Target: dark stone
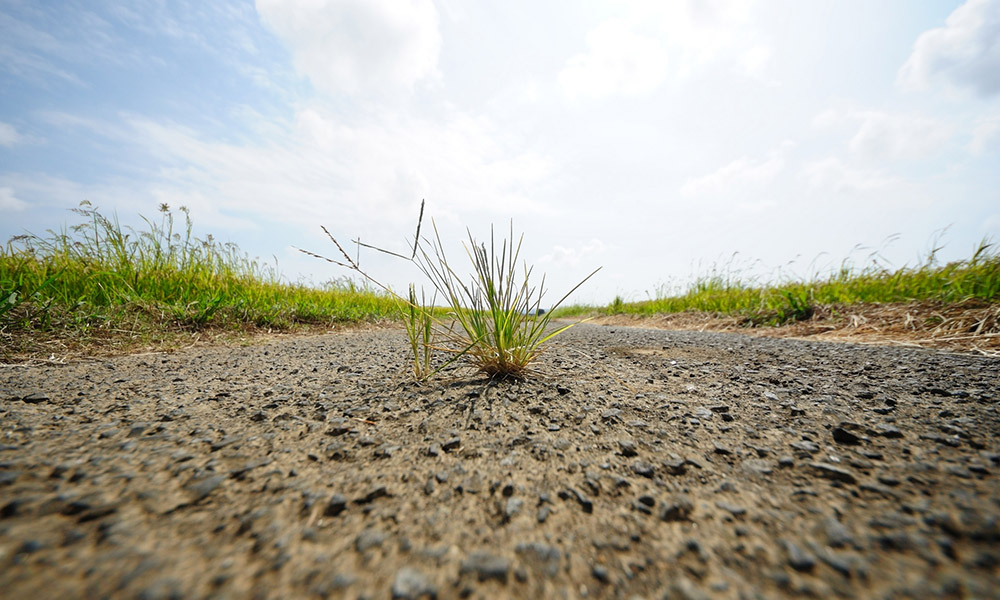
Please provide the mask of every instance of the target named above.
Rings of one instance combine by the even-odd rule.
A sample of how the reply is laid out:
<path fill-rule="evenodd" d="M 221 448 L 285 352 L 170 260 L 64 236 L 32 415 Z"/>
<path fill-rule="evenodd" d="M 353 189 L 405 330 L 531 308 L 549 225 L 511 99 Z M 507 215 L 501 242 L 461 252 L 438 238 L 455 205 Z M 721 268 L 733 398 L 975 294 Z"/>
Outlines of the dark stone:
<path fill-rule="evenodd" d="M 794 543 L 786 539 L 783 544 L 788 555 L 788 562 L 791 567 L 797 571 L 806 572 L 810 571 L 815 567 L 816 559 L 813 555 L 804 550 Z"/>
<path fill-rule="evenodd" d="M 21 398 L 22 402 L 30 404 L 35 404 L 46 403 L 50 401 L 50 397 L 44 393 L 32 393 Z"/>
<path fill-rule="evenodd" d="M 659 515 L 661 520 L 666 521 L 682 521 L 689 520 L 694 507 L 690 499 L 684 496 L 679 496 L 665 503 L 662 507 Z"/>
<path fill-rule="evenodd" d="M 857 445 L 861 443 L 861 438 L 855 434 L 842 427 L 835 427 L 832 431 L 832 436 L 836 442 L 847 445 Z"/>
<path fill-rule="evenodd" d="M 333 517 L 337 516 L 347 509 L 347 501 L 345 497 L 339 494 L 333 494 L 323 512 L 324 516 Z"/>
<path fill-rule="evenodd" d="M 610 582 L 610 576 L 607 568 L 602 565 L 594 564 L 591 570 L 593 577 L 603 584 L 606 584 Z"/>
<path fill-rule="evenodd" d="M 621 455 L 625 457 L 633 457 L 638 455 L 634 441 L 624 440 L 618 440 Z"/>
<path fill-rule="evenodd" d="M 475 575 L 479 581 L 484 581 L 492 579 L 506 583 L 510 568 L 510 564 L 507 558 L 480 551 L 470 553 L 462 563 L 460 570 L 460 574 L 465 574 L 470 573 Z"/>
<path fill-rule="evenodd" d="M 815 471 L 819 475 L 825 478 L 849 484 L 855 484 L 857 481 L 854 475 L 849 471 L 831 464 L 822 462 L 813 462 L 809 464 Z"/>
<path fill-rule="evenodd" d="M 631 465 L 631 470 L 637 475 L 648 478 L 652 478 L 655 473 L 654 467 L 650 463 L 643 461 L 637 461 Z"/>

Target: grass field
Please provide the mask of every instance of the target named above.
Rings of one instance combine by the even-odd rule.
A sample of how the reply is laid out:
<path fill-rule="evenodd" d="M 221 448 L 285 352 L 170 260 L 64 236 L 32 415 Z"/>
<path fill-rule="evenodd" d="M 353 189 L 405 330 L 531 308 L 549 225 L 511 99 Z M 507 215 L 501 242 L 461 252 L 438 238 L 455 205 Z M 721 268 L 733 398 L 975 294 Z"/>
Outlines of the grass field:
<path fill-rule="evenodd" d="M 809 319 L 822 307 L 862 304 L 892 304 L 928 301 L 943 305 L 973 302 L 994 303 L 1000 301 L 1000 251 L 985 239 L 972 254 L 971 258 L 946 264 L 938 264 L 934 252 L 918 266 L 889 269 L 875 261 L 860 270 L 844 264 L 835 273 L 805 281 L 791 281 L 770 285 L 757 285 L 727 271 L 698 279 L 684 293 L 636 302 L 625 302 L 619 297 L 612 303 L 604 307 L 572 306 L 560 310 L 557 316 L 609 315 L 622 314 L 645 315 L 681 313 L 690 311 L 740 317 L 748 326 L 777 325 Z"/>
<path fill-rule="evenodd" d="M 42 235 L 19 235 L 0 249 L 0 338 L 5 356 L 61 351 L 110 344 L 121 349 L 174 342 L 181 343 L 192 335 L 285 330 L 398 317 L 399 307 L 392 299 L 348 282 L 328 284 L 323 290 L 281 281 L 277 268 L 246 256 L 235 245 L 194 237 L 188 212 L 182 207 L 183 223 L 175 222 L 175 213 L 163 204 L 158 219 L 146 219 L 143 230 L 129 230 L 85 202 L 75 211 L 82 220 L 78 225 Z"/>
<path fill-rule="evenodd" d="M 241 338 L 260 332 L 309 330 L 341 323 L 358 323 L 400 319 L 405 306 L 389 294 L 344 280 L 318 288 L 283 281 L 276 267 L 251 258 L 234 245 L 193 236 L 191 220 L 185 208 L 174 214 L 165 204 L 156 219 L 145 219 L 141 231 L 121 226 L 116 218 L 107 218 L 87 202 L 74 210 L 80 218 L 79 224 L 41 235 L 19 235 L 0 248 L 0 341 L 3 360 L 78 353 L 133 351 L 144 347 L 166 348 L 205 338 Z M 898 305 L 926 301 L 938 306 L 990 306 L 989 328 L 984 329 L 987 317 L 978 317 L 978 334 L 1000 336 L 992 324 L 1000 315 L 1000 251 L 984 240 L 968 259 L 939 265 L 933 253 L 917 266 L 890 269 L 873 262 L 860 270 L 846 265 L 828 276 L 761 286 L 727 270 L 700 278 L 683 293 L 628 303 L 619 298 L 605 307 L 573 306 L 558 309 L 553 316 L 700 314 L 736 318 L 741 326 L 759 327 L 801 322 L 836 311 L 829 308 L 859 305 Z"/>

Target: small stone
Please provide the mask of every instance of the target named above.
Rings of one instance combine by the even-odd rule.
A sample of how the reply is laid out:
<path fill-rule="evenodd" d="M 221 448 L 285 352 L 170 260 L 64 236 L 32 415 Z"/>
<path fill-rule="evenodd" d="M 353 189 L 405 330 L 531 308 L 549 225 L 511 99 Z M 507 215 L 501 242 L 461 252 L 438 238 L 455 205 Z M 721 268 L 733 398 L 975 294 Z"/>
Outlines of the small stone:
<path fill-rule="evenodd" d="M 737 517 L 741 517 L 747 513 L 747 509 L 742 506 L 722 500 L 716 501 L 716 506 L 721 509 L 726 511 Z"/>
<path fill-rule="evenodd" d="M 592 567 L 592 574 L 600 583 L 605 584 L 610 583 L 610 577 L 607 568 L 602 565 L 594 564 Z"/>
<path fill-rule="evenodd" d="M 443 451 L 449 452 L 459 447 L 461 443 L 460 437 L 453 437 L 440 446 Z"/>
<path fill-rule="evenodd" d="M 556 389 L 558 394 L 561 395 L 566 395 L 570 393 L 571 389 L 562 385 L 557 384 Z"/>
<path fill-rule="evenodd" d="M 791 443 L 791 447 L 803 453 L 809 454 L 813 454 L 820 451 L 819 445 L 811 441 L 805 440 L 802 441 Z"/>
<path fill-rule="evenodd" d="M 386 487 L 379 485 L 381 486 L 376 486 L 371 489 L 363 496 L 355 500 L 355 503 L 360 504 L 367 504 L 379 498 L 391 496 Z"/>
<path fill-rule="evenodd" d="M 345 497 L 339 494 L 333 494 L 324 510 L 324 516 L 335 517 L 342 513 L 347 508 L 347 501 Z"/>
<path fill-rule="evenodd" d="M 685 496 L 679 496 L 663 504 L 660 513 L 660 519 L 668 522 L 689 520 L 693 509 L 693 503 Z"/>
<path fill-rule="evenodd" d="M 794 569 L 801 572 L 806 572 L 810 571 L 815 567 L 816 561 L 815 557 L 789 540 L 785 540 L 783 544 L 788 555 L 788 563 Z"/>
<path fill-rule="evenodd" d="M 385 532 L 379 530 L 369 529 L 365 529 L 356 537 L 355 544 L 355 548 L 359 553 L 363 553 L 372 548 L 381 546 L 388 536 Z"/>
<path fill-rule="evenodd" d="M 512 497 L 507 499 L 504 510 L 504 517 L 506 521 L 509 521 L 520 512 L 523 506 L 523 499 Z"/>
<path fill-rule="evenodd" d="M 714 450 L 713 448 L 714 453 L 725 456 L 732 455 L 733 453 L 732 449 L 727 446 L 717 441 L 713 442 Z"/>
<path fill-rule="evenodd" d="M 832 517 L 828 517 L 823 523 L 828 545 L 837 548 L 854 545 L 855 541 L 853 536 L 844 524 Z"/>
<path fill-rule="evenodd" d="M 492 579 L 506 583 L 510 567 L 509 562 L 507 558 L 480 551 L 471 553 L 461 565 L 460 572 L 462 574 L 470 573 L 475 575 L 480 582 Z"/>
<path fill-rule="evenodd" d="M 547 577 L 554 577 L 558 574 L 561 557 L 561 554 L 558 548 L 537 542 L 531 542 L 529 543 L 519 543 L 515 548 L 516 553 L 525 557 L 528 564 L 534 568 L 540 569 Z"/>
<path fill-rule="evenodd" d="M 683 459 L 673 459 L 663 462 L 663 464 L 668 474 L 675 475 L 682 475 L 686 472 L 686 468 L 689 463 L 690 462 Z"/>
<path fill-rule="evenodd" d="M 842 427 L 837 427 L 832 430 L 832 436 L 836 442 L 847 445 L 857 445 L 861 443 L 861 438 L 850 431 Z"/>
<path fill-rule="evenodd" d="M 652 478 L 655 473 L 654 467 L 650 463 L 643 461 L 637 461 L 631 465 L 631 470 L 637 475 L 648 478 Z"/>
<path fill-rule="evenodd" d="M 421 598 L 425 598 L 436 599 L 438 593 L 437 588 L 431 580 L 422 572 L 412 567 L 406 567 L 400 568 L 397 572 L 392 587 L 392 596 L 393 600 L 417 600 Z"/>
<path fill-rule="evenodd" d="M 850 484 L 855 484 L 857 481 L 854 475 L 849 471 L 831 464 L 822 462 L 813 462 L 809 465 L 815 470 L 817 474 L 828 479 Z"/>
<path fill-rule="evenodd" d="M 188 488 L 194 495 L 192 502 L 197 502 L 205 498 L 221 485 L 228 476 L 222 475 L 215 475 L 201 480 L 189 485 Z"/>
<path fill-rule="evenodd" d="M 887 424 L 878 424 L 876 427 L 876 431 L 880 436 L 888 438 L 902 438 L 904 437 L 901 431 L 895 426 Z"/>
<path fill-rule="evenodd" d="M 241 439 L 239 437 L 232 435 L 226 436 L 211 445 L 211 450 L 214 452 L 233 444 L 239 441 Z"/>
<path fill-rule="evenodd" d="M 621 455 L 625 457 L 633 457 L 638 455 L 635 443 L 629 440 L 618 440 Z"/>
<path fill-rule="evenodd" d="M 21 398 L 22 402 L 30 404 L 35 404 L 46 403 L 50 401 L 50 397 L 44 393 L 32 393 Z"/>

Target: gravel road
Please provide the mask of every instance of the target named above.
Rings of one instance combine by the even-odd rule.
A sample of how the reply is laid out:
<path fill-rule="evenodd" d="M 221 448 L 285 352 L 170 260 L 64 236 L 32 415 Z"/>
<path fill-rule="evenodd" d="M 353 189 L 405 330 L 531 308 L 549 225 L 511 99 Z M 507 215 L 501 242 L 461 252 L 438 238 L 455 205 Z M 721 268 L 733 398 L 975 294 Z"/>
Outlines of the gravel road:
<path fill-rule="evenodd" d="M 560 337 L 530 381 L 491 384 L 472 372 L 452 373 L 422 386 L 407 380 L 406 337 L 395 328 L 276 339 L 248 347 L 208 347 L 56 365 L 0 366 L 0 596 L 8 600 L 54 598 L 775 598 L 779 597 L 986 598 L 1000 595 L 1000 359 L 923 350 L 745 337 L 736 335 L 580 325 Z"/>

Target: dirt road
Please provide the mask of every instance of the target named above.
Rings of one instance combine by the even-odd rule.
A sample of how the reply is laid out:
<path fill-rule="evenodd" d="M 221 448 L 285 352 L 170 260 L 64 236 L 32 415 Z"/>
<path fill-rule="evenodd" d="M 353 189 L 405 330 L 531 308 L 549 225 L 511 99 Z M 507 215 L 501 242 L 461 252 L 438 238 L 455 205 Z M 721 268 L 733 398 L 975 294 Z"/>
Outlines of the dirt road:
<path fill-rule="evenodd" d="M 405 337 L 396 329 L 277 339 L 251 347 L 209 347 L 57 365 L 0 367 L 0 596 L 6 599 L 77 598 L 700 598 L 851 597 L 880 598 L 998 597 L 1000 583 L 1000 359 L 922 350 L 585 325 L 570 330 L 543 358 L 537 378 L 491 385 L 473 373 L 455 373 L 420 386 L 406 379 Z"/>

